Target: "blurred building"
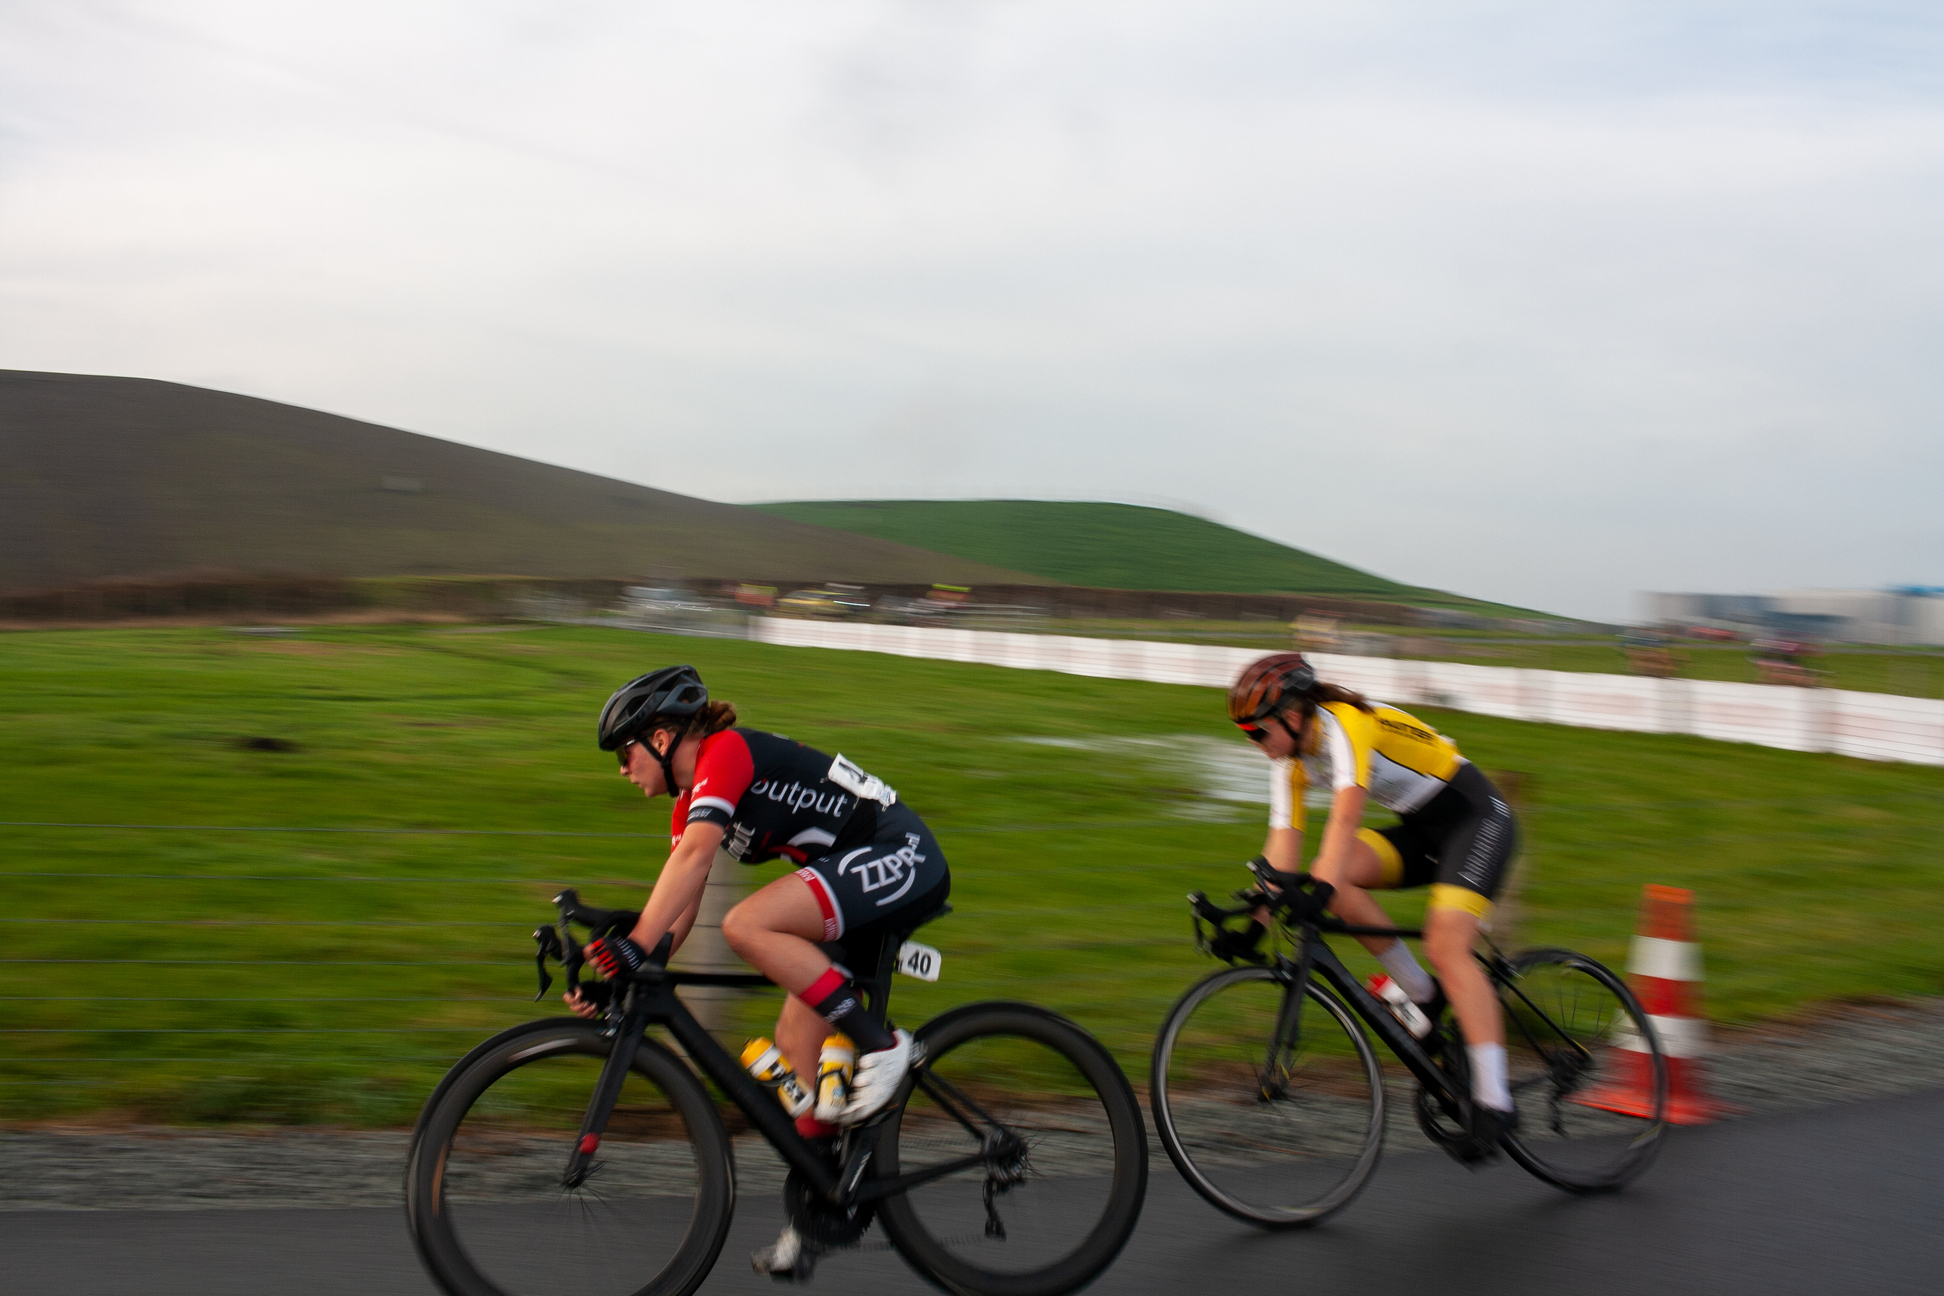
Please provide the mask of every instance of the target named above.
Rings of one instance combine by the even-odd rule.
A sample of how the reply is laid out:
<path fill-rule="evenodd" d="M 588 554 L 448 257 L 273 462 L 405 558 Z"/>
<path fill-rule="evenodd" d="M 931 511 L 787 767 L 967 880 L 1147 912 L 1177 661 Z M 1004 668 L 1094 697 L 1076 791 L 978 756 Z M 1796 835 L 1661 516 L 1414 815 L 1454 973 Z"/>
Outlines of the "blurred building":
<path fill-rule="evenodd" d="M 1766 634 L 1840 642 L 1880 644 L 1944 645 L 1944 587 L 1905 586 L 1883 590 L 1804 589 L 1756 595 L 1643 592 L 1637 596 L 1642 620 L 1648 624 L 1680 627 L 1701 626 L 1732 630 L 1746 634 Z"/>

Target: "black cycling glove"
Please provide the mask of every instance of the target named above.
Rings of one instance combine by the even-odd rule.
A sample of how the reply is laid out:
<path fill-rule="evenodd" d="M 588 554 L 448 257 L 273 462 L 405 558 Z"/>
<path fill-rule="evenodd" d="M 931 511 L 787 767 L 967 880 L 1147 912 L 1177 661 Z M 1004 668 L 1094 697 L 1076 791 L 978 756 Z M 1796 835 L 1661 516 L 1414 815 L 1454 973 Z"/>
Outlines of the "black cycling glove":
<path fill-rule="evenodd" d="M 590 942 L 584 949 L 585 956 L 609 979 L 619 979 L 640 971 L 649 961 L 648 953 L 628 937 L 616 935 L 600 938 Z"/>
<path fill-rule="evenodd" d="M 1248 861 L 1247 866 L 1262 886 L 1262 890 L 1271 897 L 1271 902 L 1284 906 L 1291 921 L 1307 921 L 1323 915 L 1334 895 L 1334 885 L 1314 879 L 1306 890 L 1297 879 L 1298 875 L 1285 873 L 1275 869 L 1264 856 L 1259 855 Z"/>
<path fill-rule="evenodd" d="M 1282 897 L 1292 921 L 1306 921 L 1321 917 L 1325 912 L 1334 896 L 1334 886 L 1326 882 L 1317 881 L 1306 891 L 1290 888 L 1283 891 Z"/>

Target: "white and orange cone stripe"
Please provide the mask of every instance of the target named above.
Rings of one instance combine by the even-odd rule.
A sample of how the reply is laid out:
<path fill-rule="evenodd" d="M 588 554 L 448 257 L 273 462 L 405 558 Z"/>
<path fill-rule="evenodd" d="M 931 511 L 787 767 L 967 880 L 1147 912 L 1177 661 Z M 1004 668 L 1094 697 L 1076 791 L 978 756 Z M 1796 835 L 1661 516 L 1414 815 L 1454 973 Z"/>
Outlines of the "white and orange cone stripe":
<path fill-rule="evenodd" d="M 1704 1092 L 1701 1061 L 1708 1047 L 1706 1020 L 1699 1014 L 1703 971 L 1700 946 L 1692 937 L 1692 891 L 1649 884 L 1643 896 L 1639 933 L 1634 937 L 1629 963 L 1630 981 L 1658 1041 L 1667 1069 L 1666 1120 L 1676 1124 L 1704 1124 L 1724 1110 Z M 1610 1041 L 1606 1080 L 1576 1100 L 1588 1106 L 1644 1117 L 1654 1114 L 1651 1055 L 1635 1031 L 1625 1026 Z"/>

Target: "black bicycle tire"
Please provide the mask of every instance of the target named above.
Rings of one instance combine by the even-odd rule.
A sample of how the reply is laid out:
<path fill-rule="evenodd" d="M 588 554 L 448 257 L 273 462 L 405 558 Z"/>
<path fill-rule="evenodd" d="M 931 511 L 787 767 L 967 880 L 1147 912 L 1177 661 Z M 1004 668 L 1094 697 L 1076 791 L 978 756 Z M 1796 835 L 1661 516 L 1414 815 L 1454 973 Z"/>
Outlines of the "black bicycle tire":
<path fill-rule="evenodd" d="M 1306 994 L 1337 1021 L 1353 1041 L 1370 1087 L 1373 1114 L 1356 1167 L 1324 1204 L 1304 1207 L 1295 1211 L 1260 1208 L 1231 1196 L 1197 1166 L 1175 1127 L 1169 1096 L 1168 1067 L 1179 1032 L 1195 1008 L 1219 991 L 1248 980 L 1279 980 L 1277 972 L 1269 967 L 1239 967 L 1212 974 L 1189 988 L 1172 1008 L 1156 1038 L 1150 1071 L 1150 1103 L 1162 1146 L 1180 1174 L 1196 1192 L 1216 1208 L 1233 1217 L 1263 1228 L 1282 1230 L 1311 1227 L 1346 1207 L 1362 1191 L 1380 1161 L 1387 1118 L 1387 1105 L 1381 1065 L 1360 1022 L 1347 1007 L 1312 980 Z"/>
<path fill-rule="evenodd" d="M 1666 1126 L 1667 1074 L 1664 1055 L 1652 1023 L 1623 979 L 1596 959 L 1564 948 L 1540 948 L 1522 952 L 1510 961 L 1522 976 L 1527 968 L 1549 962 L 1570 962 L 1589 974 L 1614 993 L 1633 1020 L 1637 1035 L 1650 1045 L 1652 1070 L 1659 1099 L 1660 1118 L 1633 1140 L 1638 1144 L 1644 1137 L 1644 1153 L 1625 1162 L 1618 1173 L 1590 1181 L 1569 1176 L 1537 1154 L 1531 1144 L 1510 1133 L 1503 1138 L 1505 1149 L 1516 1163 L 1542 1181 L 1577 1195 L 1596 1195 L 1616 1191 L 1636 1179 L 1656 1159 Z M 1505 1002 L 1507 991 L 1501 986 L 1498 993 Z M 1508 1018 L 1513 1005 L 1506 1001 Z"/>
<path fill-rule="evenodd" d="M 407 1220 L 414 1246 L 428 1274 L 448 1296 L 506 1296 L 471 1261 L 438 1204 L 445 1150 L 461 1120 L 495 1080 L 519 1068 L 531 1037 L 555 1032 L 571 1042 L 548 1056 L 570 1051 L 604 1058 L 613 1048 L 601 1025 L 576 1018 L 556 1018 L 512 1028 L 468 1053 L 441 1081 L 420 1120 L 407 1165 L 405 1185 Z M 729 1136 L 707 1090 L 683 1061 L 655 1040 L 643 1038 L 638 1045 L 631 1069 L 660 1088 L 684 1119 L 695 1155 L 700 1203 L 688 1235 L 663 1270 L 637 1289 L 632 1296 L 690 1296 L 710 1274 L 727 1236 L 734 1212 L 735 1177 Z"/>
<path fill-rule="evenodd" d="M 562 1022 L 563 1018 L 542 1018 L 515 1025 L 499 1032 L 475 1046 L 450 1067 L 437 1083 L 423 1105 L 412 1130 L 406 1159 L 407 1175 L 429 1117 L 457 1078 L 479 1059 L 497 1049 L 508 1041 L 546 1030 Z"/>
<path fill-rule="evenodd" d="M 1061 1053 L 1092 1084 L 1106 1112 L 1115 1148 L 1107 1208 L 1081 1245 L 1053 1265 L 1023 1273 L 999 1273 L 967 1263 L 940 1243 L 917 1215 L 907 1195 L 885 1198 L 877 1215 L 892 1243 L 920 1275 L 956 1296 L 1061 1296 L 1094 1280 L 1119 1256 L 1139 1220 L 1147 1179 L 1146 1128 L 1133 1090 L 1118 1062 L 1088 1031 L 1063 1016 L 1030 1003 L 991 1001 L 960 1006 L 929 1021 L 915 1035 L 935 1055 L 983 1035 L 1015 1035 L 1037 1040 Z M 897 1174 L 899 1129 L 904 1108 L 916 1086 L 916 1073 L 903 1084 L 878 1145 L 881 1168 L 886 1177 Z"/>

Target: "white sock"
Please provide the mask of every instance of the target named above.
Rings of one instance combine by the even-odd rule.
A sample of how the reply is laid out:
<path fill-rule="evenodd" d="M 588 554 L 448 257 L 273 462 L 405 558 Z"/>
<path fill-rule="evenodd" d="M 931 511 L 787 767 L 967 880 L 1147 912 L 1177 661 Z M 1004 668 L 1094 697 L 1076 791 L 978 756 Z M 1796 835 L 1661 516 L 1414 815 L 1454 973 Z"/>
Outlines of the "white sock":
<path fill-rule="evenodd" d="M 1471 1071 L 1473 1100 L 1481 1105 L 1501 1111 L 1512 1111 L 1514 1106 L 1507 1084 L 1505 1052 L 1503 1045 L 1495 1043 L 1467 1045 Z"/>
<path fill-rule="evenodd" d="M 1377 958 L 1395 983 L 1417 1004 L 1429 1003 L 1436 996 L 1435 983 L 1417 962 L 1406 943 L 1397 938 Z"/>

